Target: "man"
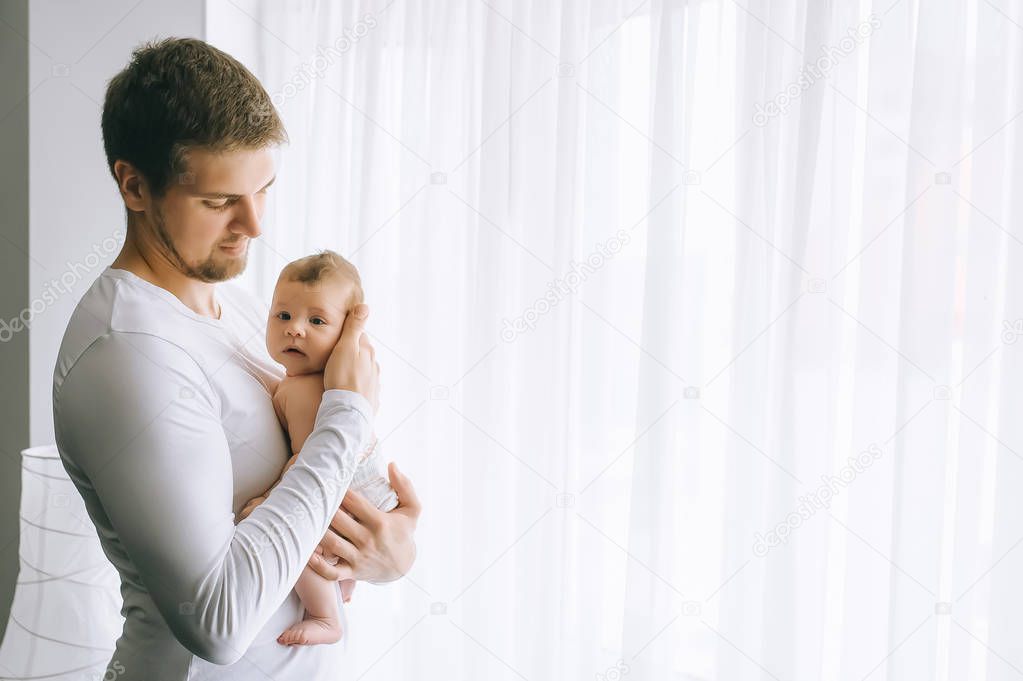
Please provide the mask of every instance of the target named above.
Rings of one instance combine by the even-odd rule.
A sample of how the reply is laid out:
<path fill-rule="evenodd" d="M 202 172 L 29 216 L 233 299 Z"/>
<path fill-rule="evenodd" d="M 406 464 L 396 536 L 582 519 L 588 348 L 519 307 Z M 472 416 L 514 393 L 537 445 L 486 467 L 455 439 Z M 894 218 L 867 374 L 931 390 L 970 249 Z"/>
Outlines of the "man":
<path fill-rule="evenodd" d="M 401 503 L 392 513 L 382 513 L 347 488 L 371 435 L 378 394 L 378 371 L 372 346 L 363 331 L 368 309 L 363 305 L 350 315 L 324 372 L 324 393 L 315 424 L 296 461 L 259 507 L 235 526 L 238 511 L 275 481 L 290 453 L 270 399 L 283 372 L 264 350 L 266 308 L 226 281 L 243 271 L 251 239 L 258 238 L 266 193 L 274 179 L 273 147 L 287 140 L 283 127 L 259 81 L 233 58 L 199 40 L 171 39 L 138 48 L 128 66 L 109 83 L 102 116 L 104 150 L 127 211 L 127 237 L 121 252 L 84 295 L 68 324 L 54 372 L 53 403 L 56 440 L 64 466 L 82 495 L 105 552 L 120 573 L 125 624 L 107 669 L 121 681 L 250 678 L 301 681 L 339 676 L 343 644 L 288 648 L 275 642 L 279 632 L 303 615 L 294 585 L 306 564 L 328 579 L 396 580 L 414 561 L 413 533 L 421 509 L 410 481 L 391 464 L 388 475 Z"/>

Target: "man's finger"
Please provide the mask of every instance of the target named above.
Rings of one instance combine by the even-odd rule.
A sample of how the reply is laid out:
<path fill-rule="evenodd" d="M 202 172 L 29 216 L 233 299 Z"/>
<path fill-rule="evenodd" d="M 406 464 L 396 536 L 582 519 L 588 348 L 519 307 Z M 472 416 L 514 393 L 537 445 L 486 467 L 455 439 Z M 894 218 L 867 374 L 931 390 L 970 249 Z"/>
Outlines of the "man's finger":
<path fill-rule="evenodd" d="M 410 479 L 401 472 L 395 462 L 390 462 L 388 466 L 388 475 L 391 486 L 395 491 L 399 500 L 399 505 L 395 510 L 403 510 L 405 514 L 414 519 L 418 519 L 422 509 L 421 503 L 417 495 Z"/>
<path fill-rule="evenodd" d="M 354 307 L 350 314 L 347 315 L 343 323 L 342 332 L 338 343 L 354 348 L 361 348 L 361 339 L 369 313 L 369 307 L 362 302 Z"/>
<path fill-rule="evenodd" d="M 358 557 L 358 551 L 355 546 L 343 537 L 337 535 L 332 532 L 328 532 L 321 541 L 321 545 L 325 548 L 323 552 L 325 556 L 336 556 L 342 559 L 350 562 Z"/>
<path fill-rule="evenodd" d="M 336 574 L 332 581 L 340 581 L 346 579 L 354 579 L 354 568 L 346 561 L 343 559 L 334 567 Z"/>
<path fill-rule="evenodd" d="M 360 338 L 360 354 L 364 353 L 368 354 L 371 362 L 375 363 L 375 349 L 367 333 L 363 333 Z"/>
<path fill-rule="evenodd" d="M 350 542 L 361 546 L 366 544 L 371 538 L 369 529 L 361 524 L 353 518 L 341 508 L 335 513 L 329 528 Z"/>
<path fill-rule="evenodd" d="M 353 490 L 349 489 L 342 501 L 342 508 L 348 511 L 353 515 L 360 525 L 372 530 L 381 522 L 383 513 L 369 502 L 364 496 Z"/>
<path fill-rule="evenodd" d="M 308 562 L 308 566 L 322 577 L 330 581 L 339 581 L 343 579 L 349 579 L 353 578 L 353 570 L 350 564 L 342 560 L 336 565 L 331 565 L 322 558 L 324 557 L 314 553 Z"/>

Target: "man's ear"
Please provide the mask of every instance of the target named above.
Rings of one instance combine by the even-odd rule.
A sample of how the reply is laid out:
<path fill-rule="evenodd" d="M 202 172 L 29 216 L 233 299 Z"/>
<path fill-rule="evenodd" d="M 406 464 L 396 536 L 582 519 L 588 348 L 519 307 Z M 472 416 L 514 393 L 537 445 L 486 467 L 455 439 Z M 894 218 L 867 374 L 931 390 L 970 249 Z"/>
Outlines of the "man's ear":
<path fill-rule="evenodd" d="M 132 164 L 122 160 L 115 160 L 113 169 L 119 189 L 127 209 L 134 212 L 144 212 L 149 198 L 149 191 L 145 179 Z"/>

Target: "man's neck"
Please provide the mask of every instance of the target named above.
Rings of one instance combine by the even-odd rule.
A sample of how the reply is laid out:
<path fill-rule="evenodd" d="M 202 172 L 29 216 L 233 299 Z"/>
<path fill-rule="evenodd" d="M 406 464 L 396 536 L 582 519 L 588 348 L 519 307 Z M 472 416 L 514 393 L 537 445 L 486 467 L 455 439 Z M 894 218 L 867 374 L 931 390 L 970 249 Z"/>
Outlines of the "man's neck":
<path fill-rule="evenodd" d="M 136 242 L 130 229 L 121 250 L 110 266 L 116 269 L 122 269 L 130 272 L 154 285 L 164 289 L 176 296 L 182 303 L 200 315 L 216 319 L 220 319 L 221 309 L 214 296 L 215 284 L 200 281 L 186 276 L 163 258 L 153 253 L 146 253 Z"/>

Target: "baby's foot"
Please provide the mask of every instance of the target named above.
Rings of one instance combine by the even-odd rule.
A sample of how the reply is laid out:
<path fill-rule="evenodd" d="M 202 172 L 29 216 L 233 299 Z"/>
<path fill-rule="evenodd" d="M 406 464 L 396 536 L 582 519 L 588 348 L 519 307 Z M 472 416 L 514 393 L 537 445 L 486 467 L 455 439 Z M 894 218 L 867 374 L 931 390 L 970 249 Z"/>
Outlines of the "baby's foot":
<path fill-rule="evenodd" d="M 289 628 L 278 637 L 277 642 L 286 645 L 307 645 L 335 643 L 341 639 L 343 632 L 341 625 L 336 619 L 325 617 L 315 617 L 308 614 L 307 618 Z"/>

